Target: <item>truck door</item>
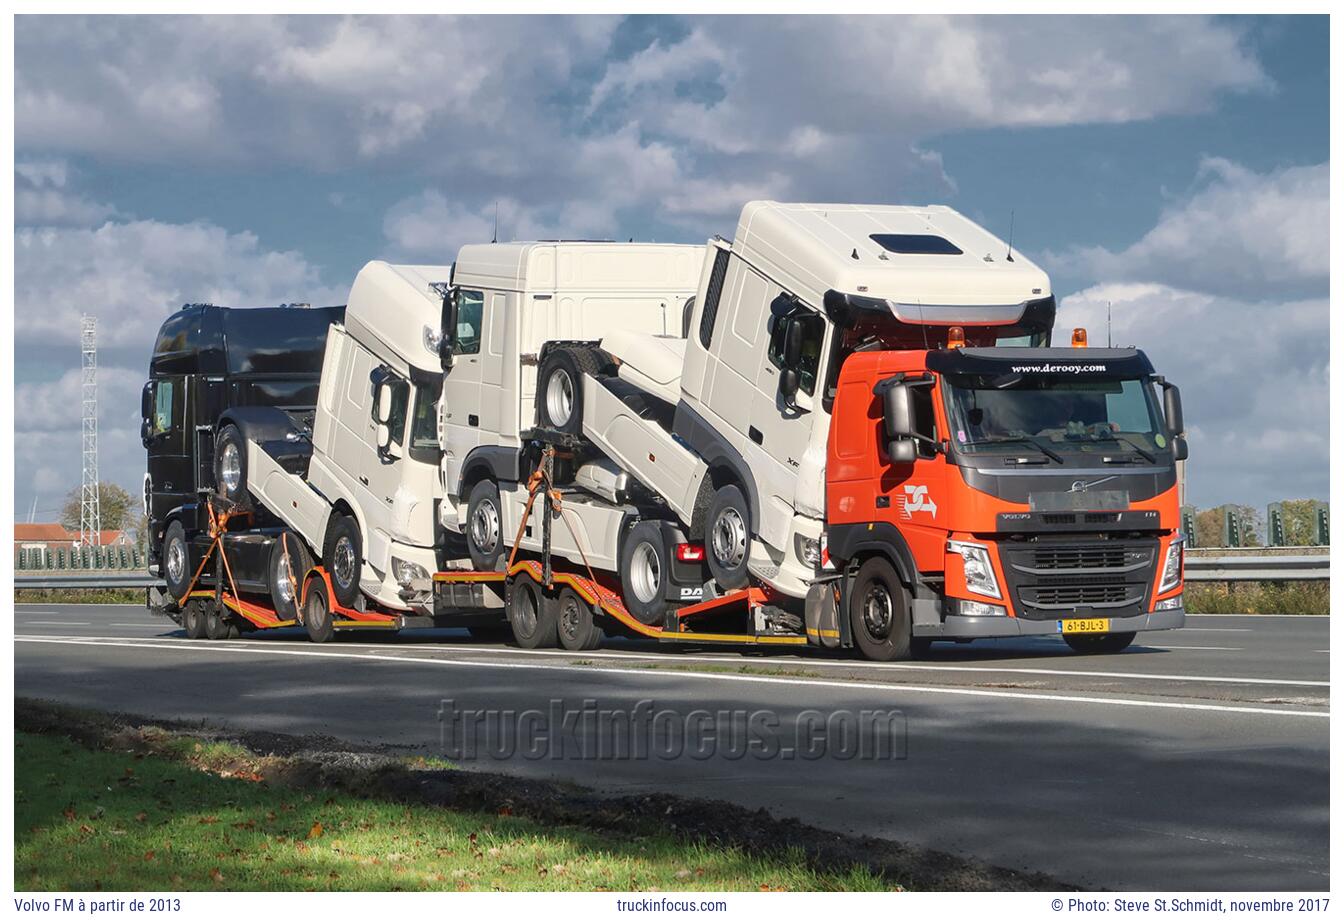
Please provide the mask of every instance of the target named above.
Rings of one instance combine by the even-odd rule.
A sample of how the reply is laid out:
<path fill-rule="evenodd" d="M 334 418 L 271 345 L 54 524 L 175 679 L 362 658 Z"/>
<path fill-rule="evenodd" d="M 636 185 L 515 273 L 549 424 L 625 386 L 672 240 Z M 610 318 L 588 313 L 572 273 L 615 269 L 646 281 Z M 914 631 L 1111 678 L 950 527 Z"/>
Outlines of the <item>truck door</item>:
<path fill-rule="evenodd" d="M 484 332 L 485 294 L 478 290 L 459 289 L 458 296 L 457 330 L 453 348 L 454 362 L 444 378 L 441 407 L 444 489 L 449 494 L 455 494 L 461 477 L 462 465 L 470 451 L 482 443 L 482 366 L 481 345 Z"/>
<path fill-rule="evenodd" d="M 388 422 L 390 441 L 397 449 L 379 450 L 377 444 L 376 395 L 369 400 L 367 448 L 362 459 L 361 482 L 371 497 L 364 509 L 366 518 L 365 557 L 374 568 L 383 571 L 388 567 L 394 500 L 406 468 L 408 415 L 410 383 L 398 374 L 394 373 L 387 378 L 392 390 L 392 407 Z"/>
<path fill-rule="evenodd" d="M 771 546 L 783 549 L 794 512 L 799 473 L 811 441 L 814 422 L 824 417 L 818 378 L 818 371 L 827 324 L 821 315 L 804 307 L 794 305 L 803 336 L 799 374 L 799 389 L 795 397 L 796 408 L 787 408 L 779 391 L 779 373 L 784 365 L 784 304 L 781 300 L 779 310 L 763 310 L 761 337 L 763 347 L 758 349 L 755 384 L 752 389 L 749 425 L 744 457 L 756 475 L 761 507 L 761 520 L 756 523 L 757 532 Z M 772 305 L 785 294 L 778 287 L 770 286 L 767 291 Z"/>

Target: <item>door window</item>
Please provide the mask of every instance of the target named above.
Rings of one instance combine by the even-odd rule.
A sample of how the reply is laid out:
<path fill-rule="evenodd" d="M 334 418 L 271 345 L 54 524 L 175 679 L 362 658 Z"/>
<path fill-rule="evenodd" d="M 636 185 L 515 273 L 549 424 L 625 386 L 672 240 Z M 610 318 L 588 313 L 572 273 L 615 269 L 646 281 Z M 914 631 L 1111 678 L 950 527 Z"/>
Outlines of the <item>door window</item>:
<path fill-rule="evenodd" d="M 155 407 L 152 430 L 154 434 L 161 434 L 170 430 L 173 426 L 173 410 L 175 386 L 172 380 L 161 380 L 156 383 L 155 390 Z"/>
<path fill-rule="evenodd" d="M 458 308 L 456 338 L 453 354 L 468 355 L 478 354 L 480 350 L 483 318 L 484 298 L 482 291 L 458 290 Z"/>

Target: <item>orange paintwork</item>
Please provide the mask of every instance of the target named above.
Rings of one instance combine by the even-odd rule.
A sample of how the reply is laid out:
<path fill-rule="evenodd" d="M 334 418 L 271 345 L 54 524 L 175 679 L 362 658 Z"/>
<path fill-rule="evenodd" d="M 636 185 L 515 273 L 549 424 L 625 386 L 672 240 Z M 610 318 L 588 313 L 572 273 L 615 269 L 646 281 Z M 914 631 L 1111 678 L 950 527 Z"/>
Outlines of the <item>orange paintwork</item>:
<path fill-rule="evenodd" d="M 960 468 L 940 453 L 895 467 L 887 457 L 881 401 L 872 391 L 878 382 L 900 372 L 924 375 L 926 351 L 858 352 L 847 359 L 839 375 L 828 440 L 826 517 L 829 525 L 890 522 L 903 534 L 920 572 L 944 574 L 946 595 L 1006 606 L 1015 615 L 994 539 L 999 513 L 1030 511 L 1029 505 L 1007 501 L 967 486 Z M 966 590 L 960 555 L 946 551 L 948 539 L 981 543 L 988 546 L 1002 596 L 996 599 Z M 1158 510 L 1161 534 L 1156 579 L 1160 580 L 1166 552 L 1179 526 L 1179 503 L 1176 486 L 1150 499 L 1131 503 L 1128 510 Z M 943 406 L 941 379 L 935 379 L 932 399 L 939 436 L 951 430 Z M 1183 585 L 1158 596 L 1154 580 L 1152 601 L 1179 594 Z M 877 507 L 882 496 L 889 500 L 888 507 Z"/>

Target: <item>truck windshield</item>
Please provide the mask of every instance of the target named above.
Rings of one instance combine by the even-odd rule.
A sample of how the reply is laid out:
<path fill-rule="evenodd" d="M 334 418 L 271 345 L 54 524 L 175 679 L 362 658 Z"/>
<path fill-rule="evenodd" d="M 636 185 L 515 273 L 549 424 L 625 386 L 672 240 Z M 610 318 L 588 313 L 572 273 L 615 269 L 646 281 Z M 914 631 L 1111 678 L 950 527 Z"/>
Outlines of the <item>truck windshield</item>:
<path fill-rule="evenodd" d="M 1035 447 L 1037 453 L 1059 461 L 1066 452 L 1127 456 L 1138 462 L 1155 462 L 1155 452 L 1166 449 L 1168 444 L 1150 385 L 1143 379 L 1081 380 L 1065 376 L 1024 377 L 1018 373 L 992 376 L 948 374 L 943 381 L 952 444 L 966 454 L 1020 452 L 1026 447 Z"/>
<path fill-rule="evenodd" d="M 439 450 L 437 432 L 437 411 L 436 407 L 437 393 L 430 387 L 418 384 L 415 388 L 415 399 L 413 411 L 410 444 L 410 456 L 419 461 L 438 464 Z"/>

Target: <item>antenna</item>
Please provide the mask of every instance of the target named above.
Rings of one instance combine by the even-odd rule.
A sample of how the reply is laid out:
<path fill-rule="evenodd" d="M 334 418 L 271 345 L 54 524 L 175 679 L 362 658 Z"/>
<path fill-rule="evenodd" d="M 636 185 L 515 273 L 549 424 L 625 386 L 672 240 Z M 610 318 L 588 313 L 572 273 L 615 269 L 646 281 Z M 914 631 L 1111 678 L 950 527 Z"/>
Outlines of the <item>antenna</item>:
<path fill-rule="evenodd" d="M 495 203 L 494 226 L 492 239 L 492 243 L 498 243 L 498 227 L 499 205 L 498 199 Z"/>
<path fill-rule="evenodd" d="M 924 348 L 926 351 L 930 350 L 928 341 L 927 326 L 924 321 L 924 316 L 922 308 L 922 301 L 917 301 L 916 305 L 919 311 L 921 332 L 923 338 Z"/>
<path fill-rule="evenodd" d="M 1015 226 L 1015 209 L 1010 211 L 1010 230 L 1008 240 L 1006 261 L 1010 262 L 1014 261 L 1012 254 L 1013 235 Z"/>
<path fill-rule="evenodd" d="M 80 511 L 80 546 L 99 546 L 101 538 L 100 488 L 98 480 L 97 377 L 96 317 L 85 313 L 81 318 L 82 396 L 82 477 Z"/>
<path fill-rule="evenodd" d="M 1112 347 L 1111 326 L 1111 301 L 1108 300 L 1107 305 L 1107 346 L 1108 348 Z"/>

